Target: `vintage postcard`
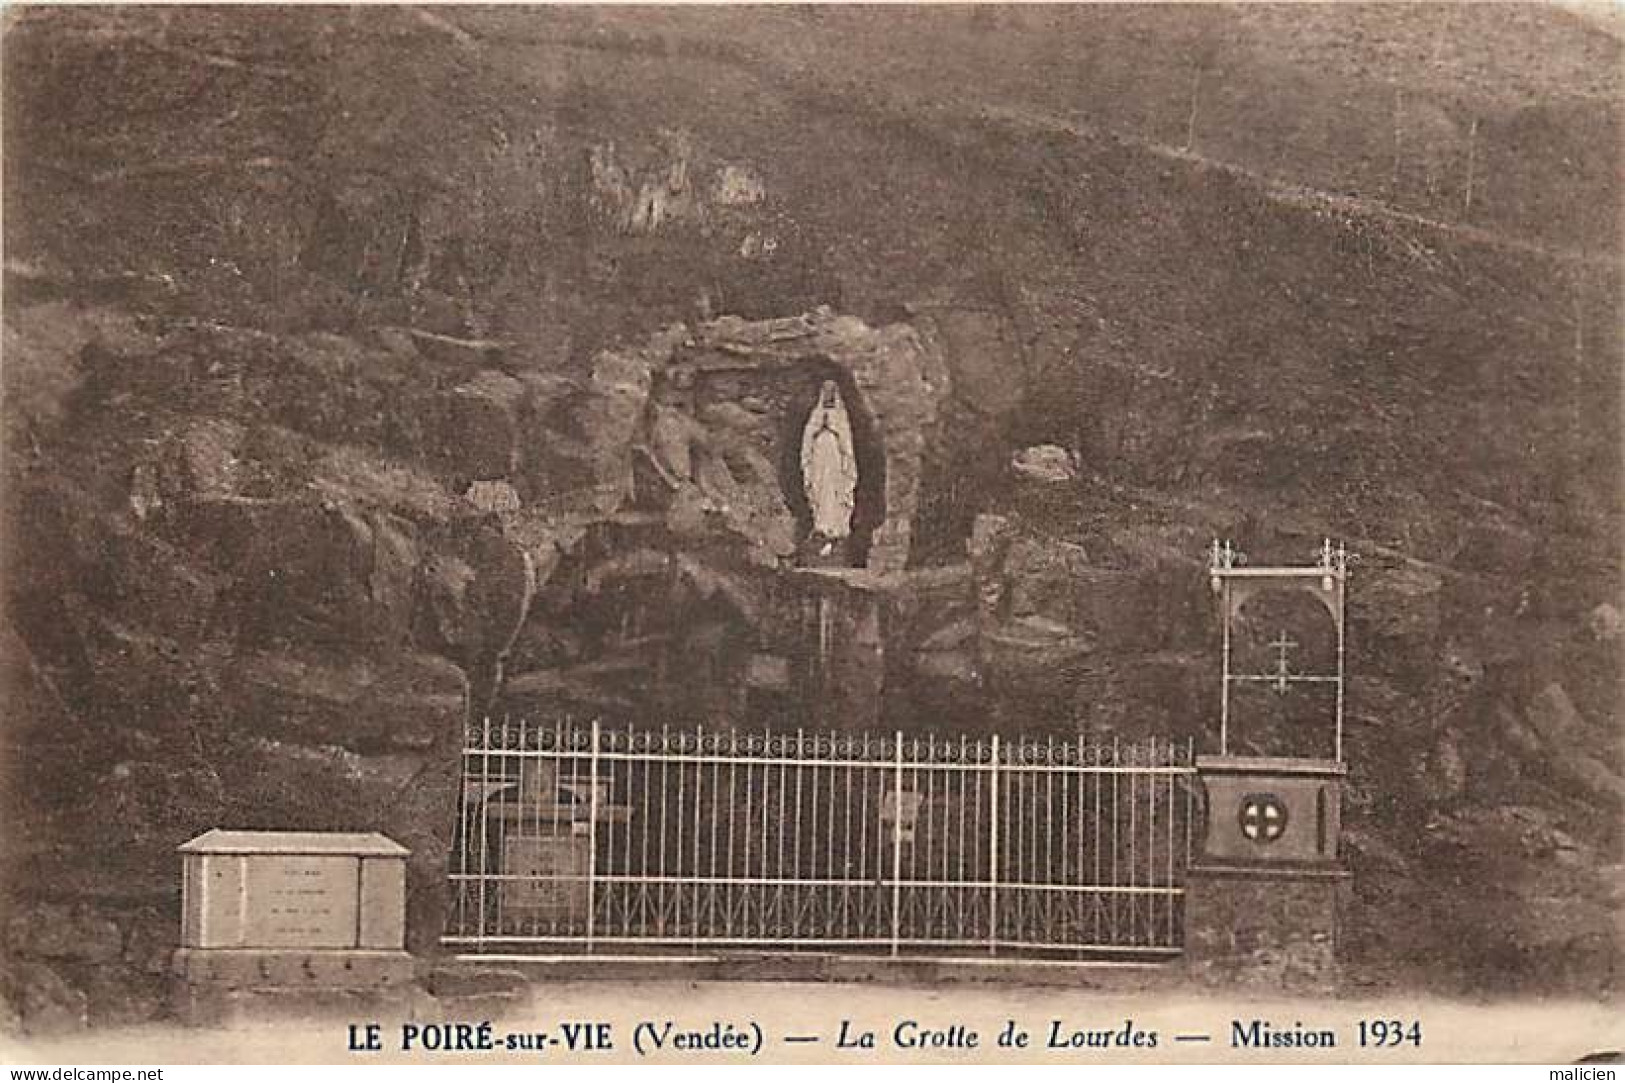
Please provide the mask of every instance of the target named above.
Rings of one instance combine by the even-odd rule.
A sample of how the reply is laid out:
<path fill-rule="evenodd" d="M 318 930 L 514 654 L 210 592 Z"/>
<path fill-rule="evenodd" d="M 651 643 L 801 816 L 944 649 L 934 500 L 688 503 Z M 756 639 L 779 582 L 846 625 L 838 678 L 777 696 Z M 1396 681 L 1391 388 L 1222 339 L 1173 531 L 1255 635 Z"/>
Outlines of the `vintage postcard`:
<path fill-rule="evenodd" d="M 1590 4 L 22 5 L 3 17 L 3 590 L 0 594 L 0 1061 L 40 1065 L 339 1064 L 1537 1064 L 1599 1080 L 1622 1055 L 1625 751 L 1621 738 L 1622 15 Z"/>

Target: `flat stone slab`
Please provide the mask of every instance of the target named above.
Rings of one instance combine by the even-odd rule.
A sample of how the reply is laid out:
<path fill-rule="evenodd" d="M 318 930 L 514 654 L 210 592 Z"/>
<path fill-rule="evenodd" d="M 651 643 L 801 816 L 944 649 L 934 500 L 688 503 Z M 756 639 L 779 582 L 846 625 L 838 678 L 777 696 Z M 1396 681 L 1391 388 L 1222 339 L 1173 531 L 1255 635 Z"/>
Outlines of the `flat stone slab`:
<path fill-rule="evenodd" d="M 256 855 L 313 855 L 407 857 L 409 850 L 378 833 L 296 832 L 272 831 L 238 831 L 213 829 L 178 847 L 181 853 Z"/>

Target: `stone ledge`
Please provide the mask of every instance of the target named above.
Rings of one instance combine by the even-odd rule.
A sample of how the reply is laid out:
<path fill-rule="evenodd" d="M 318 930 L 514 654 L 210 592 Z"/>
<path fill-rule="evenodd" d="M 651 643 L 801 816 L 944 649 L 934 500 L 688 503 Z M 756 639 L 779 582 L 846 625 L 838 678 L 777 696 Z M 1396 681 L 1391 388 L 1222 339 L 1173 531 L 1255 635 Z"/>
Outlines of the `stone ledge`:
<path fill-rule="evenodd" d="M 415 959 L 405 951 L 261 949 L 206 949 L 180 948 L 173 957 L 173 972 L 184 984 L 222 989 L 285 989 L 351 991 L 375 990 L 408 985 L 414 980 Z"/>
<path fill-rule="evenodd" d="M 1198 877 L 1227 880 L 1291 880 L 1340 882 L 1352 880 L 1353 873 L 1340 867 L 1305 863 L 1283 863 L 1273 865 L 1250 865 L 1206 864 L 1192 865 L 1187 870 L 1187 879 Z"/>
<path fill-rule="evenodd" d="M 1337 760 L 1297 757 L 1260 757 L 1220 755 L 1199 755 L 1196 761 L 1197 768 L 1204 774 L 1278 775 L 1343 778 L 1348 773 L 1347 764 Z"/>

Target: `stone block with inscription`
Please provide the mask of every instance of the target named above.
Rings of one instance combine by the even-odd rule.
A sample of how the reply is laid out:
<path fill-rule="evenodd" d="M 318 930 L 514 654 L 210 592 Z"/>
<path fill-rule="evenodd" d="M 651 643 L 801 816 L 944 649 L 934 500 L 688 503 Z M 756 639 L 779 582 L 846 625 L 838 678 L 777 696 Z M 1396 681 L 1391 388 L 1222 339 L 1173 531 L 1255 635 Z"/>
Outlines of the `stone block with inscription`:
<path fill-rule="evenodd" d="M 413 959 L 405 950 L 405 848 L 380 834 L 212 830 L 182 845 L 182 940 L 175 959 L 175 970 L 194 1000 L 198 988 L 247 989 L 380 990 L 406 985 L 413 977 Z"/>

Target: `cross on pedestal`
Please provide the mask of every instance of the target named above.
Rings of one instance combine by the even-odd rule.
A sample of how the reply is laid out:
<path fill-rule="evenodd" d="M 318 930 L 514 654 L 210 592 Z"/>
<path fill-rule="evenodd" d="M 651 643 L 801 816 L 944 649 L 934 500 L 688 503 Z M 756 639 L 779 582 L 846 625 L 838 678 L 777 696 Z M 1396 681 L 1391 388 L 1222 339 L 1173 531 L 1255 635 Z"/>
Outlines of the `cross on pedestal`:
<path fill-rule="evenodd" d="M 1278 654 L 1275 673 L 1275 689 L 1278 694 L 1284 694 L 1288 688 L 1290 673 L 1288 658 L 1289 651 L 1299 645 L 1295 641 L 1290 639 L 1284 629 L 1275 641 L 1270 642 L 1268 646 L 1275 648 Z"/>

